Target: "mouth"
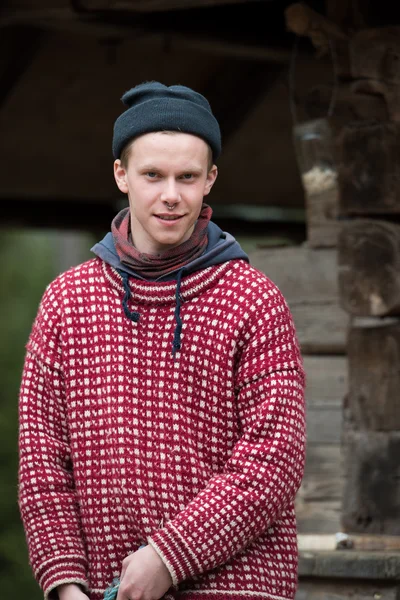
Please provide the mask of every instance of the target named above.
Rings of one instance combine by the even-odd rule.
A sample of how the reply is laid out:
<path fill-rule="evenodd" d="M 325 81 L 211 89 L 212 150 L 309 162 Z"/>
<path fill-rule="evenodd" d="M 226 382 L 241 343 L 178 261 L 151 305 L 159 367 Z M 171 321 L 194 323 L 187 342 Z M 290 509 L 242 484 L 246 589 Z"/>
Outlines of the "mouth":
<path fill-rule="evenodd" d="M 159 219 L 165 221 L 176 221 L 182 218 L 184 216 L 182 215 L 178 215 L 164 214 L 160 214 L 158 215 L 154 215 Z"/>

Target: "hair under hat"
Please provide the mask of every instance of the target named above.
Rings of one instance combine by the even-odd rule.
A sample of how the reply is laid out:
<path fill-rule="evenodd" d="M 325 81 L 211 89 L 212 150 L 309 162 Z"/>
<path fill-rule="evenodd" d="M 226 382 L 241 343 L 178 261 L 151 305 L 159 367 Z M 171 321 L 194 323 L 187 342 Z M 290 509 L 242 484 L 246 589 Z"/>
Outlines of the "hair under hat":
<path fill-rule="evenodd" d="M 127 91 L 120 100 L 128 107 L 115 121 L 112 148 L 115 159 L 119 158 L 125 145 L 134 138 L 140 135 L 156 131 L 178 131 L 199 136 L 211 146 L 214 161 L 221 154 L 221 135 L 218 122 L 213 114 L 209 103 L 204 96 L 188 87 L 180 85 L 167 86 L 161 83 L 153 81 L 140 84 Z"/>

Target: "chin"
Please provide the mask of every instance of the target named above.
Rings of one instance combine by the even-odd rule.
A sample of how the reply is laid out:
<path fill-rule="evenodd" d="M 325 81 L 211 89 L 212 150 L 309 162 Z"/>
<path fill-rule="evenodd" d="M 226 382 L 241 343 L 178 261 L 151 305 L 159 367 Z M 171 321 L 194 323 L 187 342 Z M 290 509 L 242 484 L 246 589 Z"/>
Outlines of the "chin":
<path fill-rule="evenodd" d="M 173 246 L 174 247 L 179 245 L 183 242 L 183 238 L 181 237 L 169 237 L 171 238 L 158 239 L 157 242 L 160 246 L 164 246 L 169 247 Z"/>

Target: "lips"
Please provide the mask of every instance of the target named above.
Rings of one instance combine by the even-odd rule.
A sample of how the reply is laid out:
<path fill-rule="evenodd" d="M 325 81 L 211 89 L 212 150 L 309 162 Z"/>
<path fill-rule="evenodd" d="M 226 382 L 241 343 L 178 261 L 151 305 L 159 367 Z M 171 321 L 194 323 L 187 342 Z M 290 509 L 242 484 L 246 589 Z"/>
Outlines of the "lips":
<path fill-rule="evenodd" d="M 175 221 L 180 219 L 184 216 L 182 215 L 172 215 L 169 213 L 167 214 L 162 214 L 154 215 L 158 218 L 165 221 Z"/>

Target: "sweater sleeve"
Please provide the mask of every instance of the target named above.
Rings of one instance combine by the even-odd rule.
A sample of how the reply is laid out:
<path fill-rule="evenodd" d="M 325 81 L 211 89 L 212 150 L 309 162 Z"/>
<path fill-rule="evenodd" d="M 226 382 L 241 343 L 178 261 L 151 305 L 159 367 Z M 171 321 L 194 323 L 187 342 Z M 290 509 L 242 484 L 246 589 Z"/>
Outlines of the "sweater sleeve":
<path fill-rule="evenodd" d="M 77 583 L 87 588 L 87 563 L 85 549 L 80 533 L 80 521 L 72 471 L 62 372 L 60 364 L 60 343 L 58 309 L 57 303 L 51 294 L 51 290 L 47 290 L 43 298 L 28 342 L 20 389 L 19 410 L 19 486 L 18 495 L 20 512 L 27 540 L 30 562 L 35 576 L 47 599 L 52 590 L 62 583 Z"/>
<path fill-rule="evenodd" d="M 291 313 L 280 292 L 275 290 L 275 302 L 265 310 L 257 310 L 249 327 L 242 337 L 241 356 L 236 373 L 236 397 L 242 434 L 222 472 L 214 476 L 203 490 L 173 519 L 151 537 L 149 542 L 159 554 L 169 570 L 175 584 L 223 564 L 243 549 L 278 520 L 295 497 L 303 476 L 305 455 L 305 419 L 304 396 L 305 380 L 301 356 Z"/>

